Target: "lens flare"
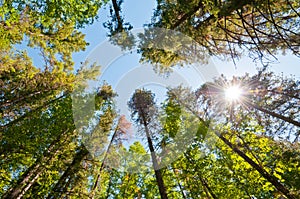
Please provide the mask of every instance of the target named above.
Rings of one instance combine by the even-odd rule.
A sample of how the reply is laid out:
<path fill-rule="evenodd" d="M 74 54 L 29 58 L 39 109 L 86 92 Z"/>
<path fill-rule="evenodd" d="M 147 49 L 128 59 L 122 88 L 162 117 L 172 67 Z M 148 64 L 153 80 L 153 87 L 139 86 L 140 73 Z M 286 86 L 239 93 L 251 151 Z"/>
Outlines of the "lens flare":
<path fill-rule="evenodd" d="M 242 94 L 242 91 L 240 87 L 236 86 L 231 86 L 226 89 L 225 90 L 225 99 L 231 101 L 235 101 L 239 100 Z"/>

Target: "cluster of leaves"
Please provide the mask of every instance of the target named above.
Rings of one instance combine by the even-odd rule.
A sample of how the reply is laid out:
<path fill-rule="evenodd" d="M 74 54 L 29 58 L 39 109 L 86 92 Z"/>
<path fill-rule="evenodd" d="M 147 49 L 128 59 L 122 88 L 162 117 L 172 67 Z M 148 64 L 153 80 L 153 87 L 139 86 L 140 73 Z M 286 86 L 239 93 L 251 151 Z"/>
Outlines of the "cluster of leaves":
<path fill-rule="evenodd" d="M 199 57 L 200 61 L 206 54 L 224 59 L 230 58 L 234 61 L 244 55 L 247 54 L 255 60 L 261 61 L 264 65 L 274 60 L 277 53 L 283 53 L 290 51 L 299 57 L 299 2 L 287 0 L 277 1 L 270 0 L 266 1 L 255 0 L 247 1 L 229 0 L 231 1 L 199 0 L 188 1 L 182 0 L 168 1 L 158 0 L 156 10 L 153 16 L 152 23 L 148 24 L 149 30 L 156 28 L 164 28 L 177 31 L 193 39 L 202 48 L 197 48 L 193 45 L 185 46 L 184 41 L 179 40 L 175 37 L 169 39 L 172 44 L 175 43 L 179 46 L 181 53 L 164 49 L 141 49 L 141 53 L 144 61 L 155 62 L 160 63 L 161 67 L 168 67 L 176 65 L 180 61 L 186 61 L 182 58 L 191 57 Z M 155 33 L 149 36 L 145 35 L 146 38 L 158 36 Z M 184 57 L 178 56 L 185 53 Z"/>

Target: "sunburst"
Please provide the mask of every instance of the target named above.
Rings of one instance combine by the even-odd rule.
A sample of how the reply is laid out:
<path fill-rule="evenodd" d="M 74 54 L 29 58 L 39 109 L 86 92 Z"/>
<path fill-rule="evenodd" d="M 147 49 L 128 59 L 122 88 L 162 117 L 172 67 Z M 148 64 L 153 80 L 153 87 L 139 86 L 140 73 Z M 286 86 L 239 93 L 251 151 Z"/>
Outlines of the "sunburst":
<path fill-rule="evenodd" d="M 238 85 L 232 85 L 228 87 L 225 90 L 225 99 L 229 101 L 239 101 L 240 97 L 241 98 L 243 91 Z"/>

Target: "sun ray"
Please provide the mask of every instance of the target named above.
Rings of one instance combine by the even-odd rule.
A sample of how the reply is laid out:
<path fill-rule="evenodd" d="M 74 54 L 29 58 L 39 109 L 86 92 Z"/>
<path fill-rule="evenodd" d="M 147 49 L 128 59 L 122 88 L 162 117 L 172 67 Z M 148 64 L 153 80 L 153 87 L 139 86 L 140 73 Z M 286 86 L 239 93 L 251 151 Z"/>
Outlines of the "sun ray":
<path fill-rule="evenodd" d="M 238 85 L 234 85 L 232 86 L 231 86 L 225 89 L 225 99 L 231 101 L 238 101 L 242 95 L 242 90 Z"/>

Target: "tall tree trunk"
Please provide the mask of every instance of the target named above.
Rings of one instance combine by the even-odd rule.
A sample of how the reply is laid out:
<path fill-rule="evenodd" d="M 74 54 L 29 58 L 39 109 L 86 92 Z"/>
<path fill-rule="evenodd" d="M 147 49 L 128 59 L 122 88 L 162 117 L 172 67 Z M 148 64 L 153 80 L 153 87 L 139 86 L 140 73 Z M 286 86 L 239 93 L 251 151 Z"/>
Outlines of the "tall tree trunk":
<path fill-rule="evenodd" d="M 4 194 L 3 199 L 19 198 L 22 197 L 34 182 L 40 174 L 42 170 L 40 169 L 41 165 L 41 160 L 37 160 L 32 166 L 27 169 L 27 170 L 21 177 L 17 182 L 16 185 L 7 192 Z"/>
<path fill-rule="evenodd" d="M 209 196 L 209 193 L 213 199 L 217 199 L 216 195 L 215 195 L 207 183 L 205 179 L 200 177 L 200 179 L 201 183 L 205 190 L 208 196 Z"/>
<path fill-rule="evenodd" d="M 168 199 L 166 191 L 163 180 L 161 173 L 161 171 L 158 166 L 158 162 L 156 158 L 155 152 L 151 137 L 150 132 L 148 128 L 147 122 L 146 122 L 144 114 L 142 113 L 143 124 L 145 129 L 146 134 L 149 148 L 151 154 L 151 158 L 152 160 L 153 166 L 155 173 L 156 179 L 159 189 L 160 195 L 162 199 Z"/>
<path fill-rule="evenodd" d="M 32 186 L 43 172 L 45 169 L 46 168 L 41 168 L 43 169 L 38 170 L 34 177 L 28 182 L 21 192 L 21 194 L 20 192 L 16 198 L 16 199 L 20 199 L 23 198 L 24 195 Z"/>
<path fill-rule="evenodd" d="M 118 4 L 117 0 L 112 0 L 113 8 L 114 9 L 117 21 L 117 31 L 118 33 L 122 32 L 123 29 L 122 18 L 120 14 L 121 9 Z"/>

